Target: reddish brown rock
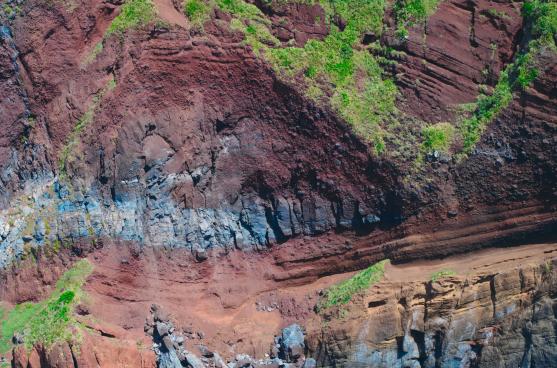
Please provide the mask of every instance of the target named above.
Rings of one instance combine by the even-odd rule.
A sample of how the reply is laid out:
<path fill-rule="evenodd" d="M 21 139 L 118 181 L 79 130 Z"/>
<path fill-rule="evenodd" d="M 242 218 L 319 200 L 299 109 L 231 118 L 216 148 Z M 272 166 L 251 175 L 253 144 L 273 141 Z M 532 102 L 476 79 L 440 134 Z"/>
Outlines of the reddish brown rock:
<path fill-rule="evenodd" d="M 393 35 L 385 35 L 386 42 L 405 53 L 396 67 L 397 81 L 404 95 L 403 108 L 409 113 L 429 122 L 449 121 L 454 119 L 453 111 L 456 105 L 473 102 L 480 91 L 479 85 L 495 86 L 501 69 L 511 61 L 517 50 L 522 23 L 521 8 L 520 3 L 510 2 L 492 2 L 488 1 L 470 2 L 458 0 L 440 2 L 438 9 L 427 21 L 425 25 L 419 24 L 410 29 L 409 37 L 405 40 L 399 40 Z"/>

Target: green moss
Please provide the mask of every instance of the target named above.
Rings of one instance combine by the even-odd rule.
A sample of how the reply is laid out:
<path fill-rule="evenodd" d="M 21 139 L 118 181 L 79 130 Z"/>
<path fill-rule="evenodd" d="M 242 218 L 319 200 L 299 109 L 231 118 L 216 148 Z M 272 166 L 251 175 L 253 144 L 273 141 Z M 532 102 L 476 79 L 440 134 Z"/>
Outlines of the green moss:
<path fill-rule="evenodd" d="M 72 313 L 73 306 L 84 296 L 81 287 L 92 270 L 92 265 L 86 260 L 81 260 L 63 274 L 56 284 L 56 288 L 47 300 L 36 303 L 29 302 L 17 305 L 7 313 L 3 314 L 0 327 L 0 353 L 6 353 L 12 346 L 11 337 L 16 333 L 23 334 L 26 348 L 30 348 L 37 343 L 41 343 L 48 347 L 58 341 L 69 340 L 73 339 L 71 328 L 76 323 Z"/>
<path fill-rule="evenodd" d="M 127 0 L 121 8 L 119 15 L 113 20 L 107 31 L 107 35 L 115 33 L 123 34 L 127 29 L 144 26 L 154 20 L 156 13 L 154 5 L 151 0 Z"/>
<path fill-rule="evenodd" d="M 319 309 L 323 309 L 342 304 L 347 304 L 354 295 L 368 288 L 382 279 L 384 274 L 384 268 L 388 260 L 383 260 L 358 273 L 349 279 L 344 281 L 339 284 L 333 286 L 326 290 L 324 298 L 319 302 Z"/>
<path fill-rule="evenodd" d="M 502 11 L 498 11 L 498 10 L 494 8 L 490 8 L 487 12 L 492 16 L 496 18 L 505 19 L 509 19 L 511 18 L 506 12 Z"/>
<path fill-rule="evenodd" d="M 45 227 L 45 236 L 48 237 L 50 235 L 51 231 L 51 226 L 48 220 L 46 220 L 44 221 Z"/>
<path fill-rule="evenodd" d="M 456 274 L 456 272 L 454 270 L 450 269 L 444 269 L 437 271 L 431 275 L 430 280 L 433 282 L 435 282 L 448 277 L 457 275 Z"/>
<path fill-rule="evenodd" d="M 82 64 L 82 67 L 86 66 L 94 61 L 97 57 L 103 50 L 103 43 L 101 39 L 94 47 L 91 51 L 86 57 Z"/>
<path fill-rule="evenodd" d="M 59 156 L 59 176 L 63 179 L 67 174 L 67 165 L 71 158 L 71 155 L 76 146 L 79 142 L 79 137 L 82 132 L 93 120 L 95 112 L 106 92 L 114 89 L 116 85 L 114 77 L 112 76 L 103 89 L 100 90 L 93 98 L 91 103 L 83 115 L 79 118 L 74 127 L 67 140 L 67 142 L 62 149 Z"/>
<path fill-rule="evenodd" d="M 59 239 L 55 239 L 52 244 L 52 250 L 56 253 L 58 253 L 60 250 L 62 245 Z"/>
<path fill-rule="evenodd" d="M 106 88 L 106 90 L 111 91 L 115 89 L 117 85 L 117 83 L 114 77 L 112 77 L 108 82 Z"/>

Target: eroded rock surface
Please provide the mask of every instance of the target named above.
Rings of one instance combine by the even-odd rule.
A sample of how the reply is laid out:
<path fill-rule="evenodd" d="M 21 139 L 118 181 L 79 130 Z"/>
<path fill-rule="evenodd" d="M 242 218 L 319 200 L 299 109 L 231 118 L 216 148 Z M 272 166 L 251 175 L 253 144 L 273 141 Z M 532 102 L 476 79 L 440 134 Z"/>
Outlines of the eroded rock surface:
<path fill-rule="evenodd" d="M 549 245 L 541 256 L 535 243 L 557 240 L 557 53 L 546 47 L 536 57 L 536 77 L 527 87 L 515 91 L 511 100 L 487 126 L 473 150 L 463 157 L 433 150 L 419 160 L 423 126 L 449 121 L 458 128 L 459 109 L 476 100 L 481 92 L 491 93 L 505 67 L 514 61 L 529 40 L 531 27 L 521 14 L 522 1 L 442 0 L 431 16 L 410 26 L 407 38 L 398 36 L 392 3 L 387 4 L 381 35 L 366 31 L 356 48 L 380 56 L 383 77 L 392 79 L 399 93 L 393 110 L 384 154 L 375 153 L 373 144 L 357 134 L 326 98 L 311 98 L 299 78 L 284 78 L 259 51 L 246 44 L 246 35 L 231 25 L 231 13 L 212 8 L 202 26 L 185 17 L 182 1 L 153 0 L 158 19 L 112 35 L 108 28 L 126 3 L 118 0 L 9 1 L 0 9 L 0 300 L 8 309 L 21 302 L 44 300 L 64 271 L 79 258 L 87 257 L 96 268 L 83 287 L 90 300 L 76 309 L 78 339 L 25 347 L 25 333 L 16 332 L 13 351 L 4 357 L 15 367 L 323 367 L 553 367 L 557 363 L 555 262 Z M 352 273 L 383 259 L 404 263 L 459 254 L 471 264 L 467 254 L 492 246 L 527 246 L 533 259 L 510 266 L 505 256 L 485 268 L 471 268 L 433 283 L 423 273 L 410 280 L 384 280 L 343 306 L 315 314 L 320 292 Z M 280 47 L 302 47 L 348 25 L 338 13 L 327 19 L 331 4 L 301 1 L 249 0 L 265 17 L 264 23 Z M 451 153 L 463 148 L 458 138 L 450 147 Z"/>
<path fill-rule="evenodd" d="M 310 348 L 322 366 L 359 367 L 493 367 L 553 366 L 557 352 L 555 329 L 557 321 L 554 311 L 556 306 L 555 291 L 556 284 L 555 259 L 542 264 L 528 265 L 513 269 L 502 269 L 496 272 L 473 273 L 465 277 L 448 277 L 438 281 L 398 283 L 380 283 L 345 307 L 330 312 L 313 325 L 314 331 L 309 340 L 313 343 Z"/>

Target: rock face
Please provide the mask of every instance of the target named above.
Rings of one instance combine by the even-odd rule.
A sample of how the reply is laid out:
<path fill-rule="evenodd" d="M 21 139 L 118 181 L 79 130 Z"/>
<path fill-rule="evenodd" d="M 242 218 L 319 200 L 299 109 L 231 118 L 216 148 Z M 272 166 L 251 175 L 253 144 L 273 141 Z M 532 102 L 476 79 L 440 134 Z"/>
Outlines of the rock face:
<path fill-rule="evenodd" d="M 151 368 L 157 367 L 153 351 L 139 349 L 134 341 L 125 341 L 122 336 L 112 337 L 104 337 L 97 333 L 87 333 L 82 336 L 82 340 L 79 345 L 75 344 L 59 343 L 47 348 L 43 346 L 35 346 L 30 352 L 21 345 L 13 350 L 11 362 L 11 367 L 18 368 L 53 367 L 118 367 L 127 366 Z"/>
<path fill-rule="evenodd" d="M 318 328 L 309 334 L 310 350 L 317 357 L 320 366 L 356 367 L 550 367 L 555 365 L 557 351 L 555 329 L 557 321 L 554 311 L 556 305 L 555 290 L 557 283 L 554 260 L 540 265 L 528 265 L 510 270 L 472 274 L 466 277 L 448 277 L 438 281 L 406 283 L 402 284 L 379 283 L 344 309 L 333 311 L 313 326 Z"/>
<path fill-rule="evenodd" d="M 208 251 L 259 250 L 303 236 L 317 236 L 333 231 L 353 231 L 361 235 L 379 231 L 405 233 L 417 224 L 438 224 L 524 207 L 525 202 L 554 215 L 556 146 L 553 141 L 556 111 L 554 96 L 556 59 L 553 52 L 543 56 L 537 81 L 496 118 L 477 148 L 464 163 L 436 159 L 421 177 L 403 178 L 412 168 L 395 156 L 376 157 L 335 113 L 306 99 L 294 86 L 278 79 L 269 66 L 241 43 L 242 37 L 216 21 L 209 23 L 201 36 L 178 25 L 148 31 L 143 29 L 128 32 L 122 44 L 116 37 L 101 38 L 115 14 L 115 5 L 92 1 L 69 11 L 63 7 L 31 6 L 2 29 L 4 103 L 13 104 L 2 110 L 2 121 L 18 129 L 6 129 L 2 176 L 6 211 L 0 213 L 0 266 L 22 257 L 27 249 L 90 237 L 118 238 L 151 246 L 189 249 L 202 260 Z M 403 44 L 385 33 L 383 44 L 407 55 L 397 62 L 394 78 L 405 98 L 399 105 L 411 116 L 433 122 L 446 120 L 453 105 L 473 101 L 479 84 L 493 85 L 501 67 L 510 61 L 520 39 L 521 20 L 516 15 L 518 3 L 498 3 L 494 12 L 483 2 L 475 4 L 447 0 L 429 20 L 424 34 L 417 25 Z M 260 5 L 279 34 L 281 25 L 296 32 L 283 38 L 303 44 L 304 39 L 324 37 L 322 10 L 318 5 Z M 512 241 L 516 234 L 494 233 L 492 241 Z M 72 130 L 78 122 L 84 123 L 78 140 Z M 531 235 L 539 235 L 541 229 L 531 222 Z M 493 68 L 485 79 L 481 73 L 486 64 Z M 100 41 L 102 52 L 92 53 Z M 425 83 L 411 83 L 412 77 Z"/>
<path fill-rule="evenodd" d="M 495 3 L 487 1 L 470 2 L 458 0 L 441 1 L 437 12 L 430 17 L 425 24 L 419 24 L 410 32 L 407 40 L 402 43 L 392 34 L 384 35 L 388 44 L 404 52 L 404 56 L 396 68 L 401 77 L 398 81 L 407 102 L 406 109 L 420 104 L 420 109 L 411 112 L 430 122 L 448 121 L 451 113 L 451 107 L 456 103 L 473 102 L 479 91 L 479 85 L 494 85 L 500 72 L 512 59 L 517 47 L 518 35 L 522 27 L 521 3 L 503 1 Z"/>
<path fill-rule="evenodd" d="M 535 81 L 518 91 L 488 126 L 474 149 L 465 158 L 434 150 L 420 160 L 423 126 L 461 119 L 456 107 L 474 102 L 481 91 L 491 93 L 505 67 L 514 60 L 532 35 L 521 13 L 522 1 L 444 0 L 428 19 L 409 25 L 408 38 L 396 35 L 397 18 L 391 1 L 386 8 L 382 34 L 364 33 L 356 48 L 377 56 L 378 66 L 399 91 L 393 116 L 384 154 L 374 154 L 371 143 L 358 136 L 325 95 L 317 98 L 299 84 L 312 70 L 295 79 L 280 74 L 231 22 L 231 13 L 213 8 L 202 26 L 187 19 L 182 0 L 152 0 L 158 19 L 115 35 L 108 27 L 129 0 L 77 0 L 67 1 L 9 0 L 0 10 L 0 305 L 42 300 L 76 258 L 88 257 L 97 269 L 84 285 L 92 303 L 84 307 L 93 318 L 79 318 L 87 332 L 80 343 L 65 341 L 24 349 L 18 334 L 9 359 L 13 367 L 306 367 L 556 367 L 555 262 L 480 272 L 472 269 L 467 277 L 450 277 L 440 281 L 384 282 L 355 297 L 348 307 L 316 315 L 313 308 L 322 289 L 331 285 L 333 277 L 361 269 L 384 258 L 398 264 L 494 247 L 557 241 L 557 53 L 544 47 L 537 56 Z M 346 23 L 332 2 L 247 0 L 245 9 L 259 9 L 278 47 L 302 47 L 325 38 Z M 344 55 L 355 51 L 348 45 L 342 45 Z M 463 146 L 457 138 L 450 150 Z M 257 31 L 251 19 L 243 22 Z"/>

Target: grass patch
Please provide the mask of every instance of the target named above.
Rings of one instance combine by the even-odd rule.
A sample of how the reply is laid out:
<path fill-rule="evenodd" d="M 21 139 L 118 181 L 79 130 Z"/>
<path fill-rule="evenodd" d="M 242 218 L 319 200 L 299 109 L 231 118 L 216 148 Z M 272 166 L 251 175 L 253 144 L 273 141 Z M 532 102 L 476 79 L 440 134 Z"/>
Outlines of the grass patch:
<path fill-rule="evenodd" d="M 121 8 L 119 15 L 113 20 L 107 31 L 106 36 L 115 33 L 122 34 L 129 29 L 143 26 L 154 20 L 156 13 L 154 5 L 151 0 L 127 0 Z"/>
<path fill-rule="evenodd" d="M 335 14 L 346 21 L 346 28 L 355 31 L 360 34 L 364 32 L 372 32 L 378 35 L 382 33 L 384 11 L 387 4 L 385 0 L 320 0 L 319 2 L 330 21 Z"/>
<path fill-rule="evenodd" d="M 331 287 L 325 292 L 325 296 L 320 302 L 318 308 L 323 309 L 342 304 L 347 304 L 354 295 L 368 288 L 382 279 L 384 275 L 384 268 L 388 260 L 383 260 L 358 273 L 349 279 Z"/>
<path fill-rule="evenodd" d="M 450 269 L 443 269 L 438 271 L 437 271 L 431 275 L 430 279 L 432 282 L 436 282 L 442 279 L 456 275 L 456 273 L 454 270 Z"/>
<path fill-rule="evenodd" d="M 385 5 L 383 0 L 337 0 L 329 2 L 320 2 L 330 19 L 336 14 L 347 22 L 343 31 L 331 24 L 331 32 L 323 41 L 315 40 L 308 41 L 303 48 L 291 47 L 270 49 L 266 55 L 277 72 L 288 78 L 301 78 L 307 88 L 306 94 L 316 100 L 327 96 L 331 105 L 353 128 L 356 133 L 372 144 L 376 154 L 382 153 L 385 148 L 381 124 L 391 114 L 396 111 L 395 100 L 397 90 L 393 81 L 387 78 L 379 61 L 371 52 L 373 46 L 363 47 L 360 42 L 364 32 L 372 31 L 380 35 Z"/>
<path fill-rule="evenodd" d="M 301 81 L 307 96 L 318 102 L 326 100 L 353 128 L 356 133 L 372 144 L 376 153 L 382 153 L 385 149 L 381 123 L 395 111 L 395 99 L 397 90 L 393 81 L 386 77 L 379 59 L 372 54 L 374 47 L 361 45 L 361 40 L 364 32 L 373 32 L 377 35 L 381 34 L 386 0 L 279 0 L 279 2 L 301 2 L 310 4 L 317 2 L 324 8 L 328 22 L 331 28 L 330 34 L 323 40 L 310 40 L 303 47 L 281 47 L 281 42 L 270 32 L 271 22 L 257 7 L 242 0 L 185 0 L 184 11 L 190 20 L 204 19 L 212 8 L 216 7 L 232 16 L 231 28 L 244 34 L 246 44 L 250 45 L 256 54 L 266 59 L 284 79 Z M 342 18 L 346 24 L 343 30 L 334 25 L 332 21 L 336 16 Z"/>
<path fill-rule="evenodd" d="M 423 152 L 428 153 L 436 151 L 447 153 L 450 147 L 453 140 L 455 128 L 449 123 L 437 123 L 439 124 L 431 125 L 427 126 L 422 129 L 422 135 L 423 139 L 422 143 L 421 148 Z"/>
<path fill-rule="evenodd" d="M 69 327 L 76 323 L 72 314 L 73 307 L 84 296 L 81 287 L 92 270 L 92 265 L 86 260 L 80 260 L 70 269 L 63 274 L 56 284 L 56 288 L 47 300 L 36 303 L 29 302 L 17 305 L 11 311 L 3 313 L 0 328 L 0 353 L 4 354 L 12 348 L 12 337 L 16 332 L 23 335 L 26 348 L 30 348 L 37 343 L 41 343 L 48 347 L 58 341 L 71 340 L 73 337 Z"/>
<path fill-rule="evenodd" d="M 183 9 L 184 13 L 188 18 L 192 24 L 202 26 L 205 21 L 209 19 L 209 15 L 213 7 L 203 0 L 185 0 L 183 4 Z"/>

